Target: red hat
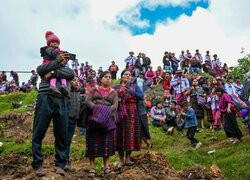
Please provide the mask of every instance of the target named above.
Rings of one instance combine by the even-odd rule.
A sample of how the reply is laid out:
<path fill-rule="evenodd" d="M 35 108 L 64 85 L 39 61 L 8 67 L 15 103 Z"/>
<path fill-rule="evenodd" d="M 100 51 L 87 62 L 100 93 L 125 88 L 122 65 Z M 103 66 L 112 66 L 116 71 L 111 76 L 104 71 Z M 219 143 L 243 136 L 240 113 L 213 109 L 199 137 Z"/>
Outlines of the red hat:
<path fill-rule="evenodd" d="M 51 31 L 47 31 L 45 35 L 45 37 L 47 41 L 47 45 L 49 46 L 50 42 L 55 41 L 57 41 L 60 45 L 60 39 Z"/>

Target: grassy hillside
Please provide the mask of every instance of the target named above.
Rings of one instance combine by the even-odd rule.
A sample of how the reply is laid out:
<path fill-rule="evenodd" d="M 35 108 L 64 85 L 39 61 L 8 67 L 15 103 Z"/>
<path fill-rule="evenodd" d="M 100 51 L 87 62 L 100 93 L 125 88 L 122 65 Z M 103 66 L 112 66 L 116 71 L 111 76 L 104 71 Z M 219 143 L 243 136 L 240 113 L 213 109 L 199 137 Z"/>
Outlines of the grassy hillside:
<path fill-rule="evenodd" d="M 249 161 L 250 157 L 250 137 L 247 133 L 247 130 L 239 118 L 238 121 L 240 127 L 244 135 L 241 143 L 234 145 L 230 143 L 229 139 L 227 139 L 224 131 L 216 132 L 212 132 L 208 129 L 202 130 L 202 132 L 195 135 L 196 138 L 204 144 L 200 149 L 196 150 L 192 148 L 188 139 L 175 130 L 173 136 L 165 135 L 164 131 L 160 128 L 153 127 L 151 123 L 151 119 L 149 119 L 149 125 L 153 147 L 152 151 L 164 153 L 172 166 L 178 170 L 198 164 L 205 166 L 208 168 L 213 164 L 215 164 L 221 169 L 223 174 L 229 179 L 250 179 L 250 165 Z M 23 112 L 28 110 L 32 112 L 34 109 L 25 107 L 30 103 L 34 103 L 37 95 L 36 91 L 31 92 L 26 94 L 22 93 L 16 93 L 0 95 L 0 115 L 10 112 L 11 103 L 23 101 L 23 105 L 20 109 L 13 110 L 17 112 Z M 30 162 L 32 158 L 31 143 L 31 139 L 26 139 L 21 143 L 16 141 L 16 137 L 11 140 L 7 139 L 2 135 L 0 141 L 4 143 L 0 148 L 0 156 L 8 156 L 13 153 L 17 153 L 28 158 Z M 76 133 L 72 146 L 71 154 L 73 159 L 78 162 L 85 161 L 84 157 L 85 153 L 85 137 Z M 43 145 L 43 152 L 46 157 L 50 157 L 54 152 L 53 142 L 49 144 Z M 102 159 L 99 157 L 96 161 L 97 165 L 97 171 L 101 173 Z M 8 127 L 4 119 L 0 119 L 0 129 L 5 129 Z M 117 152 L 116 155 L 110 158 L 112 167 L 118 159 Z M 146 145 L 142 142 L 142 152 L 146 152 Z M 216 152 L 208 155 L 208 151 L 215 149 Z M 209 126 L 205 118 L 207 128 Z M 114 84 L 120 83 L 117 80 Z M 52 128 L 52 123 L 50 128 Z"/>

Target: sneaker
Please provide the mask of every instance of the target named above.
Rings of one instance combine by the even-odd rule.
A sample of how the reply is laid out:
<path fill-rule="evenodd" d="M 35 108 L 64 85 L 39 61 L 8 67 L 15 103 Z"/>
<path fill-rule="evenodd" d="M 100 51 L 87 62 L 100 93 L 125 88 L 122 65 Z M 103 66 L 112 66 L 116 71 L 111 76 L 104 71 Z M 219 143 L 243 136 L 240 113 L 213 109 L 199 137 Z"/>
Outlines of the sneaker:
<path fill-rule="evenodd" d="M 60 91 L 64 96 L 68 96 L 69 94 L 69 93 L 66 86 L 65 85 L 61 85 L 60 87 Z"/>
<path fill-rule="evenodd" d="M 195 148 L 197 149 L 201 147 L 202 143 L 200 142 L 196 144 Z"/>
<path fill-rule="evenodd" d="M 167 133 L 166 131 L 166 135 L 171 135 L 171 128 L 168 128 Z"/>
<path fill-rule="evenodd" d="M 54 86 L 50 86 L 49 91 L 53 94 L 57 96 L 61 96 L 62 95 L 60 91 L 55 87 Z"/>
<path fill-rule="evenodd" d="M 169 130 L 170 128 L 170 135 L 173 135 L 174 131 L 174 127 L 170 127 Z"/>
<path fill-rule="evenodd" d="M 63 176 L 65 175 L 65 172 L 61 167 L 55 166 L 54 172 L 57 174 L 59 174 Z"/>
<path fill-rule="evenodd" d="M 184 129 L 182 129 L 181 134 L 185 136 L 186 136 L 186 131 L 185 133 Z"/>
<path fill-rule="evenodd" d="M 71 172 L 75 172 L 76 170 L 76 169 L 72 167 L 70 162 L 69 160 L 64 168 L 65 171 Z"/>
<path fill-rule="evenodd" d="M 43 168 L 44 167 L 39 167 L 41 168 L 37 168 L 35 171 L 36 176 L 40 177 L 45 176 L 46 173 L 45 172 Z"/>
<path fill-rule="evenodd" d="M 212 132 L 215 132 L 217 130 L 214 128 L 213 127 Z"/>

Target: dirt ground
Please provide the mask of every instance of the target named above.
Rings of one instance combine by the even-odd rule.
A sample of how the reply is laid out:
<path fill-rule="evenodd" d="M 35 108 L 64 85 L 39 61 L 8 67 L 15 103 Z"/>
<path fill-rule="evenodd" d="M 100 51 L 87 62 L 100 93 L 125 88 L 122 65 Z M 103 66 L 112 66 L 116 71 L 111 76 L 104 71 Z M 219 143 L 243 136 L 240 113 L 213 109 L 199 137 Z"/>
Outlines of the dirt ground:
<path fill-rule="evenodd" d="M 103 177 L 100 173 L 95 179 L 117 179 L 115 180 L 132 179 L 145 179 L 149 180 L 158 179 L 165 180 L 172 179 L 176 180 L 187 179 L 191 180 L 196 179 L 209 179 L 207 180 L 225 179 L 216 165 L 213 165 L 210 169 L 210 173 L 205 167 L 198 165 L 180 171 L 176 171 L 169 163 L 165 155 L 161 153 L 151 152 L 143 153 L 132 156 L 132 161 L 136 162 L 132 167 L 125 166 L 121 171 L 117 171 L 116 167 L 112 168 L 116 172 L 120 172 L 115 175 L 108 175 Z M 47 157 L 44 162 L 43 166 L 46 171 L 46 176 L 41 178 L 36 177 L 34 172 L 30 164 L 30 160 L 22 154 L 12 154 L 6 157 L 0 156 L 0 179 L 42 179 L 46 180 L 51 179 L 67 179 L 71 180 L 80 179 L 88 179 L 87 175 L 88 169 L 88 159 L 82 159 L 77 161 L 73 159 L 72 164 L 73 167 L 77 168 L 77 172 L 73 173 L 67 173 L 63 176 L 58 175 L 53 172 L 54 168 L 54 156 Z M 31 140 L 32 136 L 32 127 L 33 119 L 32 114 L 26 112 L 21 114 L 13 113 L 0 116 L 0 123 L 5 122 L 5 127 L 1 132 L 4 137 L 10 140 L 15 137 L 17 143 L 22 143 L 26 140 Z M 46 144 L 53 144 L 54 142 L 53 128 L 50 126 L 43 142 Z"/>

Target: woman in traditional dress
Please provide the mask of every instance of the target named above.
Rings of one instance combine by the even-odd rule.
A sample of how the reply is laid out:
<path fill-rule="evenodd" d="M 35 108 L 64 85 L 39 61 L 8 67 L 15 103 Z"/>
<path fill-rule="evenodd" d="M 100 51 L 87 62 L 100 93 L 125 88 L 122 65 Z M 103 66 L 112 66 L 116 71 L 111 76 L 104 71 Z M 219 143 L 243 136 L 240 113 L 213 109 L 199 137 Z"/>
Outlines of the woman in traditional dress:
<path fill-rule="evenodd" d="M 90 178 L 94 178 L 96 174 L 94 161 L 96 157 L 103 157 L 104 165 L 104 174 L 115 173 L 109 169 L 109 157 L 114 155 L 114 132 L 115 126 L 111 129 L 105 128 L 98 123 L 105 122 L 115 125 L 114 119 L 116 110 L 118 106 L 118 98 L 117 94 L 115 90 L 111 88 L 111 76 L 110 72 L 106 71 L 100 75 L 100 86 L 97 86 L 89 90 L 87 94 L 87 98 L 86 103 L 89 109 L 93 110 L 92 111 L 89 116 L 87 124 L 86 133 L 86 157 L 89 157 L 90 163 L 91 168 L 88 174 Z"/>
<path fill-rule="evenodd" d="M 242 136 L 242 133 L 240 129 L 239 128 L 236 118 L 236 107 L 233 99 L 229 94 L 225 93 L 224 89 L 220 88 L 222 87 L 217 87 L 215 90 L 215 92 L 220 99 L 219 104 L 219 108 L 221 113 L 224 118 L 224 129 L 227 136 L 228 137 L 233 137 L 233 141 L 232 139 L 233 144 L 239 143 Z"/>
<path fill-rule="evenodd" d="M 140 119 L 138 115 L 138 102 L 144 99 L 144 94 L 137 85 L 131 84 L 131 72 L 128 70 L 124 70 L 121 74 L 121 84 L 113 87 L 118 94 L 118 103 L 119 105 L 117 113 L 118 115 L 116 120 L 117 124 L 116 135 L 116 149 L 119 154 L 120 162 L 117 169 L 121 169 L 124 165 L 128 166 L 132 166 L 135 162 L 132 162 L 130 158 L 132 151 L 140 151 L 141 147 L 141 132 Z M 124 161 L 124 152 L 126 152 L 126 157 Z"/>
<path fill-rule="evenodd" d="M 205 129 L 204 122 L 204 110 L 203 108 L 205 107 L 200 106 L 202 105 L 198 103 L 198 98 L 202 98 L 204 97 L 204 93 L 203 89 L 199 86 L 197 79 L 194 79 L 192 83 L 192 86 L 189 91 L 186 92 L 186 95 L 190 95 L 190 103 L 192 107 L 195 111 L 195 113 L 197 117 L 197 119 L 200 119 L 201 123 L 201 128 Z"/>

